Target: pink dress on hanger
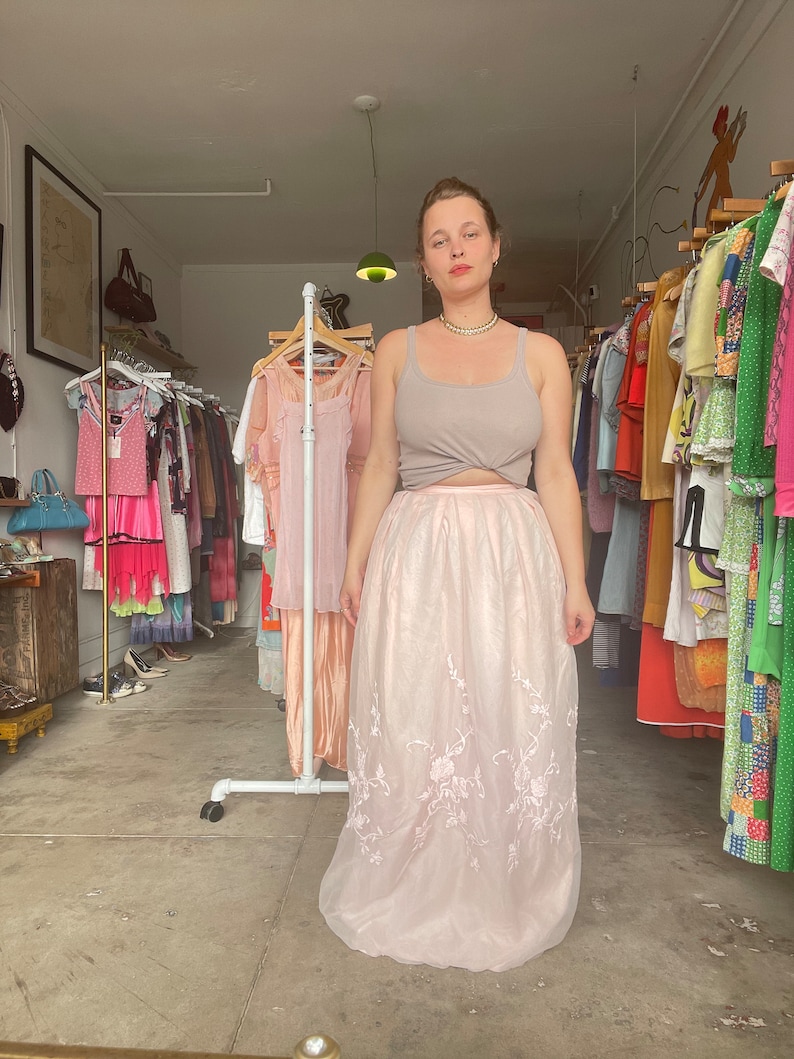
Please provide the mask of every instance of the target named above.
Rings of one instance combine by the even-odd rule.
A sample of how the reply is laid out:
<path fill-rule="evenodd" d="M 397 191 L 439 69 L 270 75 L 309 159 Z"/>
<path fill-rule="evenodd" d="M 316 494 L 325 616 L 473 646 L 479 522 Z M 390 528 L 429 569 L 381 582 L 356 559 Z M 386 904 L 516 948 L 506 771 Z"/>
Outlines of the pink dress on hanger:
<path fill-rule="evenodd" d="M 139 386 L 128 391 L 131 401 L 118 409 L 108 408 L 107 417 L 108 452 L 108 493 L 116 495 L 145 496 L 149 488 L 146 454 L 146 439 L 147 431 L 143 409 L 143 387 Z M 91 383 L 83 381 L 80 385 L 84 400 L 79 426 L 75 480 L 75 492 L 79 495 L 102 495 L 102 421 L 101 406 Z"/>
<path fill-rule="evenodd" d="M 349 670 L 354 632 L 338 610 L 338 597 L 345 566 L 350 506 L 368 448 L 370 432 L 369 371 L 359 372 L 362 357 L 350 357 L 331 377 L 315 379 L 315 570 L 314 663 L 314 755 L 345 771 L 348 718 Z M 293 774 L 299 775 L 302 768 L 303 711 L 302 584 L 303 560 L 303 470 L 300 428 L 303 422 L 303 378 L 279 358 L 268 367 L 254 403 L 246 444 L 246 463 L 253 479 L 261 481 L 266 504 L 277 531 L 277 564 L 274 580 L 274 600 L 279 576 L 278 556 L 285 553 L 280 601 L 283 643 L 288 754 Z"/>

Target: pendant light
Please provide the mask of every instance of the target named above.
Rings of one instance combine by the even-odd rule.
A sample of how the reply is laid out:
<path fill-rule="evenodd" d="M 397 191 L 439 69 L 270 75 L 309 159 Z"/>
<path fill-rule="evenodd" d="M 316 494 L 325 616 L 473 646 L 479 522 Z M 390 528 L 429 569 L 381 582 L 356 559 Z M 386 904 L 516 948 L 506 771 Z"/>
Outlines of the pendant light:
<path fill-rule="evenodd" d="M 369 126 L 372 161 L 374 190 L 374 212 L 375 250 L 365 255 L 358 264 L 356 274 L 358 278 L 375 283 L 379 283 L 397 276 L 396 266 L 391 258 L 386 254 L 378 251 L 378 179 L 375 155 L 374 138 L 371 113 L 380 108 L 380 101 L 374 96 L 365 95 L 357 97 L 354 101 L 354 108 L 366 114 Z"/>

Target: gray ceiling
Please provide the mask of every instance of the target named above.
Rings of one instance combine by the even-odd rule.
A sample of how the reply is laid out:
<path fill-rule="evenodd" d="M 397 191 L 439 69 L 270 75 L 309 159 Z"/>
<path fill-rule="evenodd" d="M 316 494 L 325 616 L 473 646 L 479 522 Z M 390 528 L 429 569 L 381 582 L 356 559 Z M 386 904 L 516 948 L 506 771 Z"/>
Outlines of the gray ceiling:
<path fill-rule="evenodd" d="M 249 191 L 272 179 L 270 198 L 124 199 L 126 206 L 182 264 L 327 262 L 356 260 L 373 245 L 373 188 L 367 118 L 352 107 L 353 97 L 370 92 L 383 101 L 373 120 L 380 182 L 380 247 L 400 261 L 413 256 L 415 216 L 423 194 L 439 177 L 455 174 L 482 187 L 511 236 L 512 250 L 503 263 L 504 302 L 546 300 L 574 275 L 578 238 L 583 261 L 632 182 L 634 107 L 638 109 L 638 156 L 643 159 L 673 111 L 736 0 L 395 0 L 382 6 L 375 0 L 39 0 L 0 0 L 0 80 L 108 190 Z"/>

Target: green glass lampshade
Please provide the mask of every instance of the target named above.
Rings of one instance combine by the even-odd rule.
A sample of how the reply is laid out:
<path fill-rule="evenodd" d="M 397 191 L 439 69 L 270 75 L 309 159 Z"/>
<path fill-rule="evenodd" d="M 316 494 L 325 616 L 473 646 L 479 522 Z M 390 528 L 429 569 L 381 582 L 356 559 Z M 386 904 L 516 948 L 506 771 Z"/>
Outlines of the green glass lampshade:
<path fill-rule="evenodd" d="M 393 260 L 387 255 L 376 251 L 365 255 L 358 264 L 356 276 L 361 279 L 376 283 L 393 278 L 398 274 Z"/>

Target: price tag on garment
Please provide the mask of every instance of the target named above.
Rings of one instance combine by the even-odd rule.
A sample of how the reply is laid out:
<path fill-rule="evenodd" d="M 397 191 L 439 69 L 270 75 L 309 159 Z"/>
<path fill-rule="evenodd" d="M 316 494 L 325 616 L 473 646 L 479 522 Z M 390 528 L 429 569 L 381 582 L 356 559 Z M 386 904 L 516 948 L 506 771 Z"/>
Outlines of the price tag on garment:
<path fill-rule="evenodd" d="M 108 438 L 108 459 L 117 459 L 121 458 L 121 445 L 122 439 L 118 436 L 113 436 Z"/>

